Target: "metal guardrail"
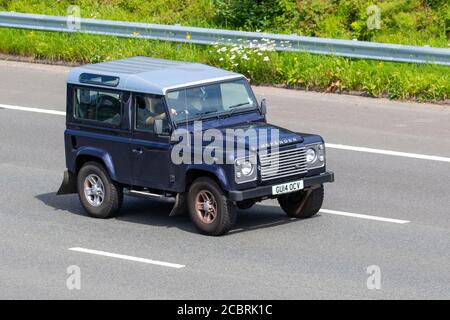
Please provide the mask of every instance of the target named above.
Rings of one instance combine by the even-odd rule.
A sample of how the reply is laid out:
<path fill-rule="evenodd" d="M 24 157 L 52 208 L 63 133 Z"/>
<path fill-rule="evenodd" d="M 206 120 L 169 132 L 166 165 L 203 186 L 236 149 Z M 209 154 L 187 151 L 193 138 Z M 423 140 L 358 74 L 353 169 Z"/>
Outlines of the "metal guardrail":
<path fill-rule="evenodd" d="M 272 47 L 278 51 L 308 52 L 318 54 L 324 54 L 358 58 L 415 63 L 426 63 L 446 65 L 450 65 L 450 49 L 400 45 L 381 43 L 299 36 L 295 35 L 275 34 L 189 27 L 174 25 L 162 25 L 82 18 L 79 21 L 79 29 L 73 29 L 67 22 L 69 17 L 18 13 L 14 12 L 0 12 L 0 27 L 7 27 L 48 31 L 69 32 L 78 32 L 91 34 L 150 39 L 200 44 L 239 44 L 248 45 L 253 42 L 272 41 Z"/>

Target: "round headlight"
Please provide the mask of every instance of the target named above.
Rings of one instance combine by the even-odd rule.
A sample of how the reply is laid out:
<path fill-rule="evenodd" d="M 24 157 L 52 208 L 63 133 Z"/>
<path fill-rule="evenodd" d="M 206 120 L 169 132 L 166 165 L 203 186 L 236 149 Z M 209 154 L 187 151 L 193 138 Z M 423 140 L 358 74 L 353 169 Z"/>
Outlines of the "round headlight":
<path fill-rule="evenodd" d="M 306 159 L 307 163 L 312 163 L 316 160 L 317 154 L 316 156 L 316 152 L 313 148 L 309 148 L 308 150 L 307 148 L 306 155 Z"/>
<path fill-rule="evenodd" d="M 242 164 L 240 168 L 241 172 L 244 176 L 248 176 L 252 174 L 253 172 L 253 166 L 250 162 L 246 162 Z"/>

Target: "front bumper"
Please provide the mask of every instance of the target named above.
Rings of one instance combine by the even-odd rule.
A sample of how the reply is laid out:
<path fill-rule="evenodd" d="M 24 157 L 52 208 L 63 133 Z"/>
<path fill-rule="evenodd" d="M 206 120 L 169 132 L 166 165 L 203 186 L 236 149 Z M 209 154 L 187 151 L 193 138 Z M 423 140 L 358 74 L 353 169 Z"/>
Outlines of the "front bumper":
<path fill-rule="evenodd" d="M 228 196 L 229 200 L 234 201 L 240 201 L 248 199 L 260 198 L 268 196 L 272 196 L 272 185 L 267 186 L 263 186 L 245 190 L 241 191 L 229 191 Z M 307 177 L 302 179 L 304 183 L 304 188 L 312 187 L 312 186 L 321 184 L 329 182 L 334 182 L 334 172 L 326 172 L 315 176 Z"/>

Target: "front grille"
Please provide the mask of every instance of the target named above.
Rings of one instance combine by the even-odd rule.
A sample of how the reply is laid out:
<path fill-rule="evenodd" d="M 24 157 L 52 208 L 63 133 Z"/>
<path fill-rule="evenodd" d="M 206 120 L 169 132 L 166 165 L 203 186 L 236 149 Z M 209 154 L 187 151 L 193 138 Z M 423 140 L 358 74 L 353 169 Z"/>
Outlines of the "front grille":
<path fill-rule="evenodd" d="M 306 150 L 303 148 L 299 148 L 295 149 L 292 149 L 276 152 L 275 153 L 259 154 L 260 163 L 261 167 L 261 180 L 263 181 L 281 178 L 296 175 L 303 174 L 307 172 L 306 155 Z"/>

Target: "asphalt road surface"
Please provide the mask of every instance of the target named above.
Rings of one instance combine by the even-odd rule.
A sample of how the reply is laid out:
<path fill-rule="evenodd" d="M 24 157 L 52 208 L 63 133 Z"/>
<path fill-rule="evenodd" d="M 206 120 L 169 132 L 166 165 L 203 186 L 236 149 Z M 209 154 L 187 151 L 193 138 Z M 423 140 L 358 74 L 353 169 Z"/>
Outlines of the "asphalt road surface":
<path fill-rule="evenodd" d="M 256 87 L 257 95 L 268 99 L 269 121 L 294 130 L 321 134 L 327 142 L 328 168 L 336 173 L 336 183 L 326 185 L 326 197 L 322 212 L 311 220 L 288 219 L 274 201 L 266 201 L 248 210 L 240 211 L 235 228 L 225 237 L 199 236 L 187 216 L 168 217 L 171 203 L 127 198 L 119 216 L 109 220 L 96 220 L 86 216 L 76 195 L 56 196 L 65 166 L 63 136 L 65 118 L 60 114 L 34 112 L 41 110 L 65 111 L 65 78 L 69 68 L 0 61 L 0 298 L 123 299 L 273 299 L 360 298 L 365 299 L 450 298 L 450 110 L 448 106 L 392 102 L 387 100 Z M 80 289 L 68 290 L 68 266 L 78 266 L 81 273 Z M 381 287 L 373 289 L 369 265 L 381 272 Z M 38 110 L 21 109 L 16 107 L 32 107 Z"/>

